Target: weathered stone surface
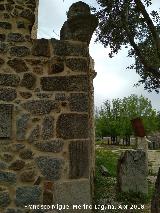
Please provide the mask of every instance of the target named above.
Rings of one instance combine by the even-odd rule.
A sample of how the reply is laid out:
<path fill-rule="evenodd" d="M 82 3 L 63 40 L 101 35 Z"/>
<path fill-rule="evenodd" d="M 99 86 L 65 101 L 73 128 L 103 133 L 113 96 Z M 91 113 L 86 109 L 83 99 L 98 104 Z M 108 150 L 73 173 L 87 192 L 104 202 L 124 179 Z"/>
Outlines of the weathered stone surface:
<path fill-rule="evenodd" d="M 9 33 L 8 36 L 7 41 L 14 42 L 24 42 L 25 40 L 23 35 L 19 33 Z"/>
<path fill-rule="evenodd" d="M 65 101 L 66 100 L 66 96 L 65 93 L 56 93 L 55 96 L 55 100 L 60 101 Z"/>
<path fill-rule="evenodd" d="M 70 141 L 69 147 L 70 165 L 70 174 L 69 172 L 70 178 L 74 179 L 81 178 L 85 178 L 89 177 L 89 141 L 72 141 L 71 143 Z"/>
<path fill-rule="evenodd" d="M 67 109 L 68 105 L 68 102 L 66 101 L 62 101 L 61 104 L 61 106 L 65 108 L 66 107 Z"/>
<path fill-rule="evenodd" d="M 7 162 L 9 162 L 13 160 L 13 155 L 11 153 L 7 153 L 5 151 L 2 155 L 2 159 Z"/>
<path fill-rule="evenodd" d="M 38 124 L 31 132 L 29 136 L 28 141 L 29 143 L 33 143 L 33 142 L 38 140 L 40 136 L 40 128 Z"/>
<path fill-rule="evenodd" d="M 44 118 L 42 125 L 42 139 L 47 140 L 45 139 L 49 139 L 53 137 L 54 133 L 53 130 L 54 132 L 54 118 L 50 116 L 48 116 Z"/>
<path fill-rule="evenodd" d="M 72 71 L 77 72 L 83 72 L 87 73 L 87 72 L 89 69 L 89 61 L 84 58 L 68 58 L 70 59 L 66 59 L 66 66 L 72 70 Z"/>
<path fill-rule="evenodd" d="M 5 62 L 1 57 L 0 60 L 0 68 Z"/>
<path fill-rule="evenodd" d="M 16 90 L 11 88 L 1 88 L 0 91 L 0 100 L 10 102 L 8 101 L 12 101 L 16 99 L 17 95 Z"/>
<path fill-rule="evenodd" d="M 30 116 L 27 114 L 23 114 L 17 119 L 16 124 L 16 131 L 17 129 L 16 134 L 17 140 L 25 140 L 26 138 L 26 133 L 27 129 Z"/>
<path fill-rule="evenodd" d="M 64 143 L 64 141 L 60 139 L 56 139 L 52 140 L 39 142 L 36 142 L 35 145 L 38 150 L 45 152 L 50 152 L 57 153 L 62 151 Z"/>
<path fill-rule="evenodd" d="M 0 42 L 0 53 L 2 53 L 2 54 L 7 52 L 7 45 L 4 43 Z"/>
<path fill-rule="evenodd" d="M 53 203 L 53 192 L 51 191 L 47 191 L 49 190 L 43 192 L 43 204 L 46 205 L 52 205 Z"/>
<path fill-rule="evenodd" d="M 110 177 L 111 175 L 107 168 L 101 164 L 99 170 L 102 176 L 106 177 Z"/>
<path fill-rule="evenodd" d="M 5 191 L 8 189 L 6 187 L 0 186 L 0 192 Z"/>
<path fill-rule="evenodd" d="M 2 208 L 3 206 L 3 208 L 8 206 L 10 204 L 11 200 L 8 192 L 4 191 L 6 192 L 0 192 L 0 207 Z"/>
<path fill-rule="evenodd" d="M 53 57 L 55 58 L 51 59 L 50 64 L 49 74 L 54 74 L 59 73 L 64 71 L 64 60 L 62 58 L 58 57 Z"/>
<path fill-rule="evenodd" d="M 13 6 L 11 3 L 11 2 L 5 5 L 6 9 L 6 11 L 12 11 L 14 7 Z"/>
<path fill-rule="evenodd" d="M 40 117 L 33 117 L 32 120 L 33 123 L 39 122 L 41 119 Z"/>
<path fill-rule="evenodd" d="M 41 80 L 41 85 L 43 90 L 46 91 L 87 91 L 88 89 L 88 79 L 86 75 L 80 75 L 76 76 L 65 76 L 47 77 L 42 77 Z"/>
<path fill-rule="evenodd" d="M 71 111 L 82 112 L 87 112 L 88 110 L 88 95 L 85 93 L 71 93 L 70 96 L 69 100 L 70 106 Z"/>
<path fill-rule="evenodd" d="M 52 95 L 52 94 L 44 92 L 39 92 L 36 94 L 38 98 L 42 99 L 46 99 L 51 97 Z"/>
<path fill-rule="evenodd" d="M 122 154 L 118 162 L 117 183 L 117 187 L 119 192 L 129 192 L 131 191 L 135 193 L 140 193 L 147 194 L 148 192 L 148 186 L 147 179 L 148 171 L 148 167 L 146 159 L 146 154 L 144 151 L 140 150 L 134 151 L 136 150 L 127 150 L 126 152 L 122 153 Z"/>
<path fill-rule="evenodd" d="M 41 192 L 41 188 L 38 186 L 21 186 L 23 187 L 18 187 L 16 191 L 16 205 L 19 206 L 24 207 L 24 205 L 30 205 L 34 204 L 35 205 L 40 203 Z"/>
<path fill-rule="evenodd" d="M 10 23 L 6 22 L 0 22 L 0 28 L 5 29 L 11 29 L 12 25 Z"/>
<path fill-rule="evenodd" d="M 13 162 L 12 162 L 10 166 L 9 167 L 10 170 L 18 171 L 24 168 L 25 164 L 25 162 L 21 160 L 17 160 Z"/>
<path fill-rule="evenodd" d="M 5 213 L 24 213 L 24 211 L 20 209 L 16 209 L 18 208 L 14 209 L 16 208 L 12 209 L 14 208 L 10 208 L 6 209 Z"/>
<path fill-rule="evenodd" d="M 35 179 L 35 174 L 36 176 L 35 171 L 36 170 L 31 169 L 30 170 L 26 170 L 21 173 L 20 176 L 20 180 L 23 182 L 33 182 Z"/>
<path fill-rule="evenodd" d="M 46 39 L 38 39 L 40 40 L 35 40 L 33 41 L 32 54 L 36 56 L 41 56 L 48 57 L 50 56 L 49 41 Z"/>
<path fill-rule="evenodd" d="M 24 18 L 32 22 L 33 23 L 34 23 L 35 17 L 33 12 L 29 9 L 24 9 L 26 10 L 22 10 L 22 11 L 19 15 Z"/>
<path fill-rule="evenodd" d="M 20 80 L 19 76 L 18 76 L 14 74 L 0 74 L 0 85 L 5 86 L 17 87 L 19 84 Z"/>
<path fill-rule="evenodd" d="M 67 18 L 71 18 L 78 15 L 82 15 L 87 14 L 89 15 L 90 13 L 90 9 L 89 5 L 81 1 L 79 2 L 73 3 L 69 9 L 68 13 L 67 14 Z"/>
<path fill-rule="evenodd" d="M 48 63 L 48 59 L 44 59 L 44 58 L 40 60 L 39 59 L 29 58 L 30 59 L 25 59 L 27 60 L 25 61 L 33 66 L 37 66 L 45 64 L 47 61 Z"/>
<path fill-rule="evenodd" d="M 25 99 L 28 99 L 32 97 L 32 93 L 28 92 L 20 92 L 21 97 Z"/>
<path fill-rule="evenodd" d="M 76 209 L 72 210 L 72 206 L 77 204 L 78 205 L 91 204 L 91 199 L 90 184 L 89 180 L 85 179 L 80 179 L 82 180 L 76 180 L 68 181 L 57 183 L 54 184 L 54 192 L 53 190 L 54 195 L 54 199 L 53 204 L 60 203 L 58 204 L 68 205 L 71 207 L 69 211 L 70 213 L 74 213 L 78 211 Z M 82 213 L 87 211 L 82 209 L 82 210 L 79 211 Z M 62 212 L 69 212 L 67 211 L 63 210 Z M 90 212 L 89 209 L 87 212 Z"/>
<path fill-rule="evenodd" d="M 23 76 L 23 78 L 20 84 L 20 86 L 24 87 L 28 89 L 33 89 L 35 87 L 36 81 L 36 76 L 31 73 L 25 73 Z"/>
<path fill-rule="evenodd" d="M 12 132 L 12 116 L 13 106 L 11 105 L 4 104 L 0 104 L 0 122 L 1 120 L 0 125 L 0 138 L 11 138 Z"/>
<path fill-rule="evenodd" d="M 51 180 L 52 181 L 60 179 L 61 175 L 62 166 L 64 162 L 61 158 L 56 158 L 45 156 L 40 156 L 35 159 L 35 161 L 42 174 L 47 180 Z"/>
<path fill-rule="evenodd" d="M 7 168 L 7 164 L 5 162 L 1 161 L 0 162 L 0 170 L 5 170 Z"/>
<path fill-rule="evenodd" d="M 11 16 L 7 13 L 4 13 L 4 19 L 9 19 L 10 17 Z"/>
<path fill-rule="evenodd" d="M 22 21 L 17 21 L 17 28 L 22 29 L 26 28 L 25 27 L 25 23 Z"/>
<path fill-rule="evenodd" d="M 59 56 L 74 56 L 87 57 L 89 56 L 89 52 L 88 47 L 85 43 L 77 43 L 65 41 L 60 40 L 60 41 L 55 39 L 51 39 L 51 40 L 53 47 L 53 54 Z"/>
<path fill-rule="evenodd" d="M 91 39 L 94 31 L 96 28 L 98 24 L 98 20 L 96 16 L 92 14 L 88 15 L 89 14 L 81 16 L 79 16 L 79 15 L 67 20 L 63 25 L 60 32 L 60 40 L 69 40 L 85 42 L 89 45 Z"/>
<path fill-rule="evenodd" d="M 33 67 L 33 72 L 38 75 L 43 75 L 43 67 L 39 66 L 35 66 L 37 67 Z"/>
<path fill-rule="evenodd" d="M 13 144 L 12 147 L 12 151 L 14 152 L 18 152 L 26 147 L 25 146 L 25 145 L 21 143 L 17 143 L 19 144 Z"/>
<path fill-rule="evenodd" d="M 75 139 L 88 138 L 88 116 L 84 114 L 80 114 L 68 113 L 69 114 L 65 113 L 67 114 L 61 114 L 58 119 L 57 124 L 57 133 L 58 137 L 66 139 Z"/>
<path fill-rule="evenodd" d="M 4 140 L 2 139 L 0 140 L 1 144 L 0 142 L 1 147 L 1 151 L 4 153 L 5 152 L 12 152 L 12 144 L 10 143 L 5 143 L 1 142 Z M 5 141 L 9 141 L 11 140 L 7 140 Z M 1 152 L 1 154 L 2 154 L 2 153 Z"/>
<path fill-rule="evenodd" d="M 64 24 L 60 32 L 60 39 L 63 40 L 72 40 L 77 41 L 86 42 L 89 44 L 90 41 L 94 31 L 96 28 L 98 24 L 98 20 L 96 16 L 91 14 L 89 10 L 88 12 L 89 7 L 87 4 L 81 1 L 74 3 L 70 8 L 68 12 L 68 19 Z"/>
<path fill-rule="evenodd" d="M 33 157 L 33 153 L 31 149 L 25 149 L 21 151 L 19 155 L 21 158 L 27 160 L 28 159 L 32 159 Z"/>
<path fill-rule="evenodd" d="M 13 46 L 15 47 L 11 47 L 10 50 L 10 54 L 11 56 L 20 57 L 24 57 L 29 55 L 30 53 L 30 49 L 24 46 Z"/>
<path fill-rule="evenodd" d="M 8 61 L 7 63 L 10 67 L 14 69 L 14 71 L 18 72 L 16 73 L 27 72 L 28 70 L 28 68 L 26 64 L 23 60 L 18 58 L 14 58 L 14 59 Z"/>
<path fill-rule="evenodd" d="M 3 42 L 5 41 L 6 37 L 6 35 L 4 34 L 0 34 L 0 41 Z"/>
<path fill-rule="evenodd" d="M 3 4 L 0 4 L 0 11 L 5 11 L 5 8 Z"/>
<path fill-rule="evenodd" d="M 49 181 L 45 181 L 44 184 L 43 200 L 43 204 L 50 205 L 52 205 L 53 201 L 53 182 Z"/>
<path fill-rule="evenodd" d="M 29 34 L 27 35 L 25 35 L 25 39 L 26 41 L 31 42 L 32 40 L 31 35 Z"/>
<path fill-rule="evenodd" d="M 50 100 L 31 100 L 33 101 L 28 101 L 22 105 L 25 109 L 34 115 L 41 115 L 50 113 L 52 110 L 57 111 L 59 111 L 59 106 L 57 102 Z"/>
<path fill-rule="evenodd" d="M 16 174 L 10 172 L 6 172 L 0 171 L 0 182 L 14 184 L 16 183 Z"/>
<path fill-rule="evenodd" d="M 151 203 L 151 213 L 159 213 L 160 211 L 160 167 L 159 169 L 159 173 L 158 171 L 157 179 L 155 185 L 155 191 L 154 191 Z"/>

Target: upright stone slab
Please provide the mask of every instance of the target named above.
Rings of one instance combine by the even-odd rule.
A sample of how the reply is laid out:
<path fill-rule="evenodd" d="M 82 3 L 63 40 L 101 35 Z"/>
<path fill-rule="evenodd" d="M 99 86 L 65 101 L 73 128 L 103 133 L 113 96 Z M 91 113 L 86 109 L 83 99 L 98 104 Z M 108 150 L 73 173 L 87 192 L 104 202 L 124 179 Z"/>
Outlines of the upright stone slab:
<path fill-rule="evenodd" d="M 85 209 L 84 205 L 91 205 L 91 198 L 90 193 L 91 195 L 90 188 L 90 184 L 89 180 L 85 179 L 78 179 L 80 180 L 65 181 L 54 185 L 54 191 L 53 189 L 54 194 L 54 198 L 53 203 L 56 204 L 58 203 L 59 204 L 68 206 L 68 209 L 63 209 L 60 211 L 55 210 L 58 212 L 65 213 L 77 213 L 75 212 L 82 213 L 89 213 L 92 211 L 89 209 Z"/>
<path fill-rule="evenodd" d="M 148 193 L 148 185 L 147 180 L 148 170 L 148 166 L 146 160 L 146 155 L 144 151 L 140 150 L 127 150 L 121 155 L 118 161 L 117 181 L 117 187 L 119 192 L 130 192 L 146 194 Z"/>
<path fill-rule="evenodd" d="M 71 141 L 69 146 L 70 162 L 70 178 L 75 179 L 88 177 L 89 175 L 89 145 L 88 141 Z"/>
<path fill-rule="evenodd" d="M 155 190 L 152 198 L 151 207 L 151 213 L 159 213 L 160 211 L 160 167 L 159 170 L 157 178 L 155 185 Z"/>
<path fill-rule="evenodd" d="M 0 104 L 0 138 L 2 139 L 11 138 L 12 132 L 12 115 L 13 105 L 4 104 Z"/>

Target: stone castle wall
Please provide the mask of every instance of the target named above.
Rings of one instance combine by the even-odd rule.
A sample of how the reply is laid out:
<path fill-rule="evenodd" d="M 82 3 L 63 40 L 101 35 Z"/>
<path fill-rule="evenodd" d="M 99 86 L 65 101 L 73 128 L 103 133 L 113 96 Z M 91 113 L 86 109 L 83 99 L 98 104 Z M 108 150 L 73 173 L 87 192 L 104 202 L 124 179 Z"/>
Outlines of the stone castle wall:
<path fill-rule="evenodd" d="M 97 25 L 97 19 L 90 12 L 88 5 L 82 2 L 77 3 L 72 5 L 68 14 L 68 18 L 61 30 L 61 40 L 30 39 L 34 29 L 36 1 L 32 0 L 0 0 L 0 212 L 5 213 L 17 213 L 30 212 L 24 207 L 33 204 L 82 204 L 91 202 L 91 193 L 93 184 L 94 168 L 94 141 L 93 118 L 93 71 L 90 67 L 90 59 L 88 46 L 92 35 Z M 78 212 L 70 210 L 68 212 Z M 38 210 L 35 212 L 42 212 Z"/>

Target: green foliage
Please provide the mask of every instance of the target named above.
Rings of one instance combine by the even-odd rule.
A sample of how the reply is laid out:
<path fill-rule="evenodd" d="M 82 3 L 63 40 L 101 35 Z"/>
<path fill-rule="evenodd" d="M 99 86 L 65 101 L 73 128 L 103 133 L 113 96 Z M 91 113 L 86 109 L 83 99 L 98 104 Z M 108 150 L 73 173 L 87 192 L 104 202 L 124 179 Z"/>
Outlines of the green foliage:
<path fill-rule="evenodd" d="M 113 153 L 109 150 L 101 149 L 97 149 L 96 152 L 96 169 L 95 186 L 95 200 L 99 200 L 101 198 L 105 198 L 109 196 L 109 188 L 113 187 L 115 185 L 115 181 L 116 180 L 112 179 L 116 177 L 117 165 L 118 155 L 114 153 Z M 112 178 L 108 178 L 101 175 L 100 171 L 100 167 L 101 165 L 105 166 L 108 170 L 111 175 Z"/>
<path fill-rule="evenodd" d="M 153 184 L 148 183 L 149 190 L 148 195 L 145 195 L 141 193 L 135 193 L 131 192 L 123 193 L 122 192 L 117 194 L 117 199 L 118 201 L 122 201 L 125 204 L 131 204 L 129 203 L 134 204 L 132 203 L 137 204 L 142 203 L 140 204 L 148 203 L 151 199 L 152 198 L 154 189 Z"/>
<path fill-rule="evenodd" d="M 158 130 L 159 126 L 157 114 L 156 110 L 153 109 L 150 100 L 142 96 L 138 97 L 137 95 L 132 95 L 128 97 L 124 97 L 123 99 L 113 99 L 111 104 L 108 100 L 105 102 L 103 106 L 100 110 L 96 110 L 95 122 L 96 126 L 96 136 L 98 137 L 111 136 L 121 136 L 119 137 L 129 136 L 133 134 L 133 132 L 131 124 L 131 120 L 140 116 L 143 120 L 145 131 L 148 133 Z"/>
<path fill-rule="evenodd" d="M 99 169 L 101 165 L 105 166 L 108 170 L 110 174 L 112 177 L 116 177 L 117 163 L 118 157 L 119 155 L 115 153 L 112 152 L 112 151 L 104 149 L 97 149 L 96 152 L 96 165 L 98 174 L 99 176 L 99 172 L 98 167 Z"/>
<path fill-rule="evenodd" d="M 130 68 L 135 70 L 140 75 L 141 79 L 138 84 L 144 84 L 144 88 L 150 91 L 154 90 L 159 92 L 160 86 L 160 27 L 160 16 L 157 10 L 153 10 L 149 15 L 147 7 L 148 7 L 152 4 L 150 0 L 112 0 L 96 0 L 100 6 L 99 10 L 94 12 L 99 19 L 99 26 L 97 30 L 97 41 L 99 41 L 106 47 L 110 47 L 111 51 L 108 56 L 112 57 L 119 52 L 122 46 L 125 46 L 126 48 L 130 47 L 128 54 L 129 57 L 135 57 L 135 64 L 131 65 Z"/>

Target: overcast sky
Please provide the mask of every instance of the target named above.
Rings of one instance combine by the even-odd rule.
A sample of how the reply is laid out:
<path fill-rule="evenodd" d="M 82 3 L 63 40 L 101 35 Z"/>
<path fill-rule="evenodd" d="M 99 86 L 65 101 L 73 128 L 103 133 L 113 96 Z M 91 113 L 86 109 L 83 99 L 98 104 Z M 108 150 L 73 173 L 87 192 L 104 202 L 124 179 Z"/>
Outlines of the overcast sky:
<path fill-rule="evenodd" d="M 155 92 L 149 93 L 143 89 L 143 86 L 137 87 L 133 87 L 134 83 L 138 83 L 139 77 L 135 72 L 135 70 L 126 70 L 126 67 L 134 62 L 130 58 L 126 57 L 127 55 L 127 49 L 122 49 L 114 58 L 110 59 L 108 56 L 109 49 L 105 49 L 101 44 L 95 42 L 95 35 L 94 35 L 90 44 L 90 53 L 95 62 L 95 68 L 97 75 L 94 80 L 95 96 L 95 105 L 100 106 L 104 101 L 108 99 L 110 100 L 114 98 L 122 98 L 129 95 L 134 94 L 142 95 L 150 99 L 154 108 L 160 111 L 160 94 L 156 94 Z M 61 28 L 63 24 L 66 19 L 66 13 L 73 2 L 78 2 L 75 0 L 58 0 L 40 0 L 39 12 L 39 16 L 38 37 L 41 38 L 55 38 L 59 39 L 59 33 Z M 156 9 L 160 8 L 160 0 L 152 0 L 153 3 L 152 8 Z M 84 2 L 92 6 L 97 7 L 97 3 L 96 0 L 84 0 Z"/>

